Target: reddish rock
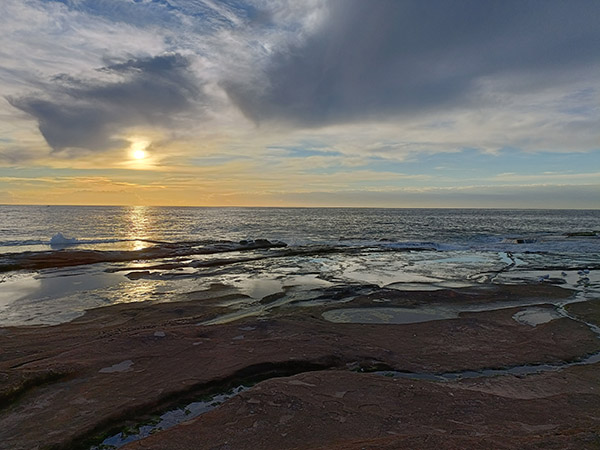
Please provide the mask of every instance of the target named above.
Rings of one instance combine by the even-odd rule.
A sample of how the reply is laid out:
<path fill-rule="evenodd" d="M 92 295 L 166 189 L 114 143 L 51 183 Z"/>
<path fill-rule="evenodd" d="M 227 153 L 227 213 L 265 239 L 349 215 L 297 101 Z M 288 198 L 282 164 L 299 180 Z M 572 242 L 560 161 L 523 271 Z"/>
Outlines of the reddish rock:
<path fill-rule="evenodd" d="M 178 401 L 258 375 L 265 377 L 321 369 L 318 373 L 287 379 L 271 380 L 224 404 L 218 411 L 240 408 L 239 431 L 246 430 L 247 448 L 278 448 L 261 446 L 268 432 L 252 433 L 246 429 L 263 426 L 250 420 L 264 413 L 268 425 L 288 429 L 285 441 L 308 445 L 304 435 L 324 436 L 313 445 L 360 448 L 362 440 L 391 448 L 403 439 L 415 446 L 440 441 L 432 429 L 445 429 L 438 436 L 452 435 L 450 411 L 459 412 L 479 422 L 453 426 L 460 431 L 457 437 L 441 441 L 476 448 L 488 442 L 501 443 L 498 436 L 510 436 L 520 425 L 507 426 L 510 408 L 520 423 L 538 425 L 555 419 L 549 413 L 567 412 L 581 422 L 579 427 L 558 428 L 561 439 L 570 431 L 575 442 L 587 443 L 587 434 L 596 432 L 597 408 L 600 402 L 590 386 L 598 387 L 597 370 L 579 381 L 572 369 L 555 374 L 566 377 L 562 384 L 553 377 L 551 395 L 529 376 L 513 385 L 453 383 L 410 382 L 347 372 L 349 368 L 387 367 L 402 371 L 439 372 L 573 360 L 600 349 L 600 341 L 585 324 L 565 318 L 534 327 L 517 323 L 511 317 L 520 308 L 463 314 L 460 318 L 404 325 L 333 324 L 319 318 L 324 308 L 288 308 L 269 318 L 245 320 L 222 325 L 200 326 L 196 324 L 213 317 L 222 310 L 209 300 L 160 304 L 127 304 L 93 310 L 74 322 L 53 327 L 0 328 L 0 402 L 0 449 L 72 448 L 95 434 L 171 407 Z M 199 420 L 213 425 L 202 433 L 210 440 L 197 442 L 217 443 L 237 424 L 210 419 L 221 414 L 216 411 Z M 300 421 L 283 419 L 282 424 L 272 422 L 270 401 L 275 404 L 286 401 L 293 412 L 296 404 L 309 413 Z M 519 298 L 518 290 L 498 288 L 486 291 L 486 300 Z M 414 294 L 414 298 L 428 304 L 442 301 L 448 292 Z M 511 397 L 510 403 L 501 392 L 516 392 L 520 389 L 530 392 L 546 391 L 541 398 Z M 348 426 L 363 421 L 378 432 L 347 434 Z M 465 302 L 482 292 L 453 292 L 448 302 Z M 534 432 L 526 431 L 524 441 L 507 437 L 508 449 L 535 440 Z M 404 429 L 402 411 L 410 406 L 410 433 L 391 435 Z M 330 408 L 316 414 L 318 398 L 331 400 Z M 435 419 L 440 403 L 449 405 L 438 423 Z M 341 407 L 351 412 L 345 421 L 335 419 Z M 355 390 L 367 397 L 349 395 L 337 400 L 338 393 Z M 398 294 L 398 306 L 409 300 L 412 294 Z M 384 392 L 393 393 L 394 405 L 382 398 Z M 188 429 L 192 437 L 197 429 L 180 426 L 173 431 Z M 328 421 L 315 420 L 325 414 L 333 414 Z M 252 410 L 253 394 L 261 402 Z M 305 391 L 319 396 L 301 398 Z M 474 423 L 488 434 L 480 436 Z M 385 306 L 395 306 L 392 295 Z M 366 305 L 366 298 L 351 306 Z M 550 431 L 537 433 L 545 439 Z M 392 426 L 386 417 L 396 418 Z M 579 390 L 568 388 L 576 382 Z M 295 393 L 294 401 L 286 396 Z"/>
<path fill-rule="evenodd" d="M 523 449 L 530 448 L 591 449 L 600 446 L 600 394 L 590 385 L 578 385 L 578 393 L 573 392 L 526 399 L 486 393 L 466 388 L 459 383 L 437 383 L 399 379 L 389 379 L 382 376 L 333 371 L 301 374 L 290 378 L 268 380 L 241 394 L 216 409 L 192 421 L 126 446 L 126 450 L 234 449 L 238 450 L 269 449 L 465 449 Z M 510 376 L 512 383 L 519 381 Z"/>

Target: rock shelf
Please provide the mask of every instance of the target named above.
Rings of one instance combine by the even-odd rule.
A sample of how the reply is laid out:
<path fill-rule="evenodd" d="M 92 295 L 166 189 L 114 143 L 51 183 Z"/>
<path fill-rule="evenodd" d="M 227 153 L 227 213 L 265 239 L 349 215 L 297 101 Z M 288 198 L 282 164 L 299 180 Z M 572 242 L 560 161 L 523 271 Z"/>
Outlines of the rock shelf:
<path fill-rule="evenodd" d="M 147 302 L 116 305 L 92 310 L 72 322 L 50 327 L 10 327 L 0 329 L 0 449 L 90 449 L 110 433 L 203 395 L 219 392 L 246 382 L 258 383 L 208 413 L 123 447 L 133 449 L 376 448 L 597 448 L 600 443 L 600 363 L 568 366 L 561 370 L 521 376 L 509 375 L 438 381 L 388 377 L 367 372 L 385 370 L 435 374 L 537 364 L 558 364 L 575 361 L 600 350 L 600 340 L 589 324 L 596 324 L 600 309 L 597 300 L 568 306 L 571 317 L 562 317 L 532 326 L 515 320 L 512 316 L 527 308 L 518 303 L 527 298 L 538 303 L 572 294 L 551 284 L 531 286 L 495 286 L 422 292 L 371 292 L 344 305 L 349 308 L 451 306 L 503 303 L 503 309 L 464 312 L 451 319 L 402 324 L 331 323 L 322 318 L 322 313 L 337 306 L 318 305 L 312 308 L 288 306 L 265 318 L 254 317 L 217 325 L 199 325 L 219 315 L 221 299 L 155 304 Z"/>

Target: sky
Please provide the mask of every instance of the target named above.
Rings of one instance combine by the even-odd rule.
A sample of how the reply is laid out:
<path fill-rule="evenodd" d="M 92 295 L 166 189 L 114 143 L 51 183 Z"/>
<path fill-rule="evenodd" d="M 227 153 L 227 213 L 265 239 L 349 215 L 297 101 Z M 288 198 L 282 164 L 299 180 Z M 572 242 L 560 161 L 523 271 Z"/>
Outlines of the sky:
<path fill-rule="evenodd" d="M 0 204 L 62 204 L 228 206 L 482 207 L 491 208 L 600 208 L 600 1 L 594 0 L 90 0 L 0 0 Z"/>

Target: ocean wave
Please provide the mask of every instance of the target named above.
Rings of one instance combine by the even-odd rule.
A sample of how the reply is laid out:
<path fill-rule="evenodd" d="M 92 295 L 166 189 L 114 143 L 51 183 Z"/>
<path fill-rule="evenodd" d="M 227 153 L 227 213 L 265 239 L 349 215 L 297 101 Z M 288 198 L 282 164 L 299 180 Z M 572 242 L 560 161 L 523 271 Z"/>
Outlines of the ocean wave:
<path fill-rule="evenodd" d="M 44 240 L 29 239 L 31 240 L 14 240 L 0 241 L 0 247 L 20 247 L 40 245 L 48 245 L 50 241 Z"/>
<path fill-rule="evenodd" d="M 79 242 L 77 238 L 70 238 L 65 236 L 61 233 L 59 232 L 52 236 L 49 243 L 51 247 L 55 248 L 56 247 L 62 247 L 79 244 Z"/>
<path fill-rule="evenodd" d="M 108 244 L 128 242 L 145 242 L 153 244 L 169 244 L 165 242 L 140 238 L 130 238 L 126 239 L 122 238 L 107 238 L 85 239 L 81 239 L 73 237 L 68 237 L 59 232 L 52 236 L 49 242 L 43 242 L 53 247 L 61 247 L 81 245 L 91 245 Z"/>
<path fill-rule="evenodd" d="M 12 240 L 0 241 L 0 247 L 26 247 L 39 246 L 62 247 L 84 245 L 91 245 L 114 244 L 129 242 L 146 242 L 154 244 L 163 244 L 166 242 L 140 238 L 134 239 L 107 238 L 81 239 L 72 237 L 68 237 L 59 232 L 52 236 L 50 240 L 34 239 Z"/>

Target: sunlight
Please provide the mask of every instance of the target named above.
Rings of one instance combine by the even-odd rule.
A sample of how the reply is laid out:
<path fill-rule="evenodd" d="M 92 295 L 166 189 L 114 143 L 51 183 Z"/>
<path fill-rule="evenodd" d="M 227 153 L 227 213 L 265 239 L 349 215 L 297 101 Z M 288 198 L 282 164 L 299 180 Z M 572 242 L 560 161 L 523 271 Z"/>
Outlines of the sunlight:
<path fill-rule="evenodd" d="M 147 154 L 144 150 L 138 149 L 140 150 L 134 150 L 133 153 L 133 157 L 136 159 L 144 159 L 147 155 Z"/>
<path fill-rule="evenodd" d="M 138 160 L 142 160 L 146 158 L 148 154 L 146 150 L 150 143 L 148 140 L 135 138 L 131 142 L 130 149 L 130 153 L 132 158 Z"/>
<path fill-rule="evenodd" d="M 127 217 L 128 221 L 127 220 L 128 238 L 132 241 L 132 250 L 140 250 L 152 245 L 145 241 L 145 240 L 149 238 L 149 223 L 148 208 L 144 206 L 133 206 L 129 208 L 129 213 Z"/>

